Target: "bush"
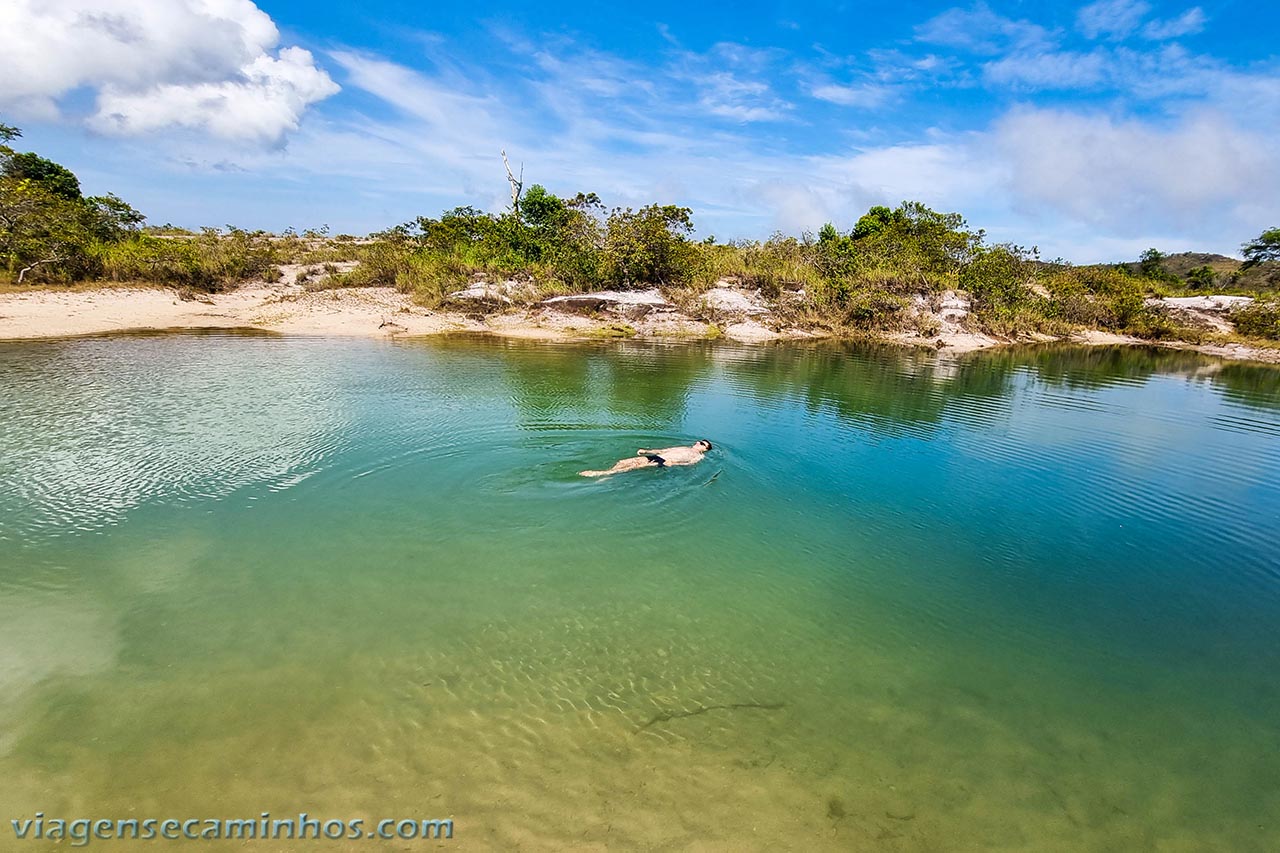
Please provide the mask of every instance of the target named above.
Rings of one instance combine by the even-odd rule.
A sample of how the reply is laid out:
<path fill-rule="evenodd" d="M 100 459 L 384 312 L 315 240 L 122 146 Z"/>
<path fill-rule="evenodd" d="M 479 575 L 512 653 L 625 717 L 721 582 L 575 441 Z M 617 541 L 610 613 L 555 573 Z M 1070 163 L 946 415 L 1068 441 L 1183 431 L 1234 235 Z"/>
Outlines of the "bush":
<path fill-rule="evenodd" d="M 1036 278 L 1036 265 L 1019 246 L 998 245 L 977 251 L 972 261 L 961 270 L 958 277 L 959 286 L 971 293 L 971 311 L 984 327 L 998 335 L 1025 330 L 1027 319 L 1033 312 L 1034 304 L 1038 297 L 1031 288 Z"/>
<path fill-rule="evenodd" d="M 1162 306 L 1148 304 L 1146 298 L 1146 281 L 1131 274 L 1124 267 L 1075 267 L 1061 265 L 1044 277 L 1044 283 L 1051 295 L 1048 307 L 1051 316 L 1071 326 L 1097 328 L 1153 339 L 1199 336 L 1194 330 L 1178 325 Z"/>
<path fill-rule="evenodd" d="M 903 328 L 909 317 L 908 310 L 908 300 L 901 296 L 881 290 L 870 289 L 848 293 L 842 301 L 845 322 L 851 327 L 864 331 L 895 329 Z"/>
<path fill-rule="evenodd" d="M 765 242 L 746 241 L 721 245 L 702 243 L 695 246 L 698 258 L 695 262 L 696 281 L 707 288 L 722 280 L 735 282 L 744 287 L 757 289 L 767 296 L 776 297 L 784 290 L 803 289 L 812 294 L 821 286 L 823 279 L 819 249 L 812 242 L 776 233 Z"/>
<path fill-rule="evenodd" d="M 1273 295 L 1266 298 L 1258 298 L 1251 304 L 1233 309 L 1230 316 L 1239 334 L 1271 340 L 1280 340 L 1280 297 Z"/>
<path fill-rule="evenodd" d="M 945 289 L 956 286 L 959 272 L 978 257 L 984 232 L 970 232 L 963 217 L 956 213 L 939 213 L 917 202 L 905 202 L 893 211 L 877 206 L 861 219 L 851 234 L 858 271 L 876 269 L 893 271 L 899 290 L 923 292 Z"/>
<path fill-rule="evenodd" d="M 225 235 L 214 229 L 207 229 L 198 237 L 159 237 L 141 233 L 117 242 L 100 242 L 92 244 L 88 251 L 94 263 L 96 274 L 108 280 L 150 282 L 183 286 L 208 292 L 221 291 L 241 282 L 254 279 L 269 279 L 280 261 L 280 250 L 264 232 L 248 232 L 233 228 Z"/>
<path fill-rule="evenodd" d="M 619 287 L 683 284 L 691 279 L 697 251 L 687 238 L 693 231 L 690 209 L 671 205 L 649 205 L 635 212 L 630 209 L 615 209 L 607 220 L 602 255 L 604 277 L 612 284 Z"/>
<path fill-rule="evenodd" d="M 1216 275 L 1213 269 L 1205 264 L 1187 271 L 1187 283 L 1190 288 L 1198 290 L 1208 290 L 1214 287 L 1216 280 Z"/>

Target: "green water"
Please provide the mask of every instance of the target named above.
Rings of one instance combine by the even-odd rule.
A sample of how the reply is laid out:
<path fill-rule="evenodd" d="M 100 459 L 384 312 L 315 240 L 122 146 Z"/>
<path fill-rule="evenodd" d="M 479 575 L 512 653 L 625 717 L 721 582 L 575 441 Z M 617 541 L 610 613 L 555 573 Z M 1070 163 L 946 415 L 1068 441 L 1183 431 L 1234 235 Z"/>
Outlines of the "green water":
<path fill-rule="evenodd" d="M 11 818 L 221 817 L 454 818 L 453 842 L 151 842 L 167 849 L 529 849 L 1274 851 L 1280 838 L 1280 371 L 1144 349 L 1043 349 L 954 358 L 843 346 L 775 347 L 520 344 L 468 339 L 398 342 L 185 334 L 0 345 L 0 850 L 67 849 L 46 841 L 14 840 Z M 645 448 L 702 437 L 717 447 L 700 465 L 589 481 L 575 475 Z M 127 842 L 94 840 L 92 849 L 133 850 Z"/>

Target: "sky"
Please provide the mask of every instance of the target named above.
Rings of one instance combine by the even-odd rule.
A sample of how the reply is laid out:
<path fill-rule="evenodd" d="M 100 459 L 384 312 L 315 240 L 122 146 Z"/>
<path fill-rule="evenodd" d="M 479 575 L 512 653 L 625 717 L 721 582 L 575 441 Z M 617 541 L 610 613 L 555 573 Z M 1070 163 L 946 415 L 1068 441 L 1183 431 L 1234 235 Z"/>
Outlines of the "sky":
<path fill-rule="evenodd" d="M 1131 259 L 1147 247 L 1239 254 L 1240 243 L 1280 223 L 1280 20 L 1251 1 L 1106 0 L 1077 4 L 1004 0 L 970 3 L 543 3 L 539 4 L 284 0 L 4 0 L 0 5 L 0 121 L 23 128 L 22 144 L 75 170 L 87 194 L 117 193 L 158 223 L 275 229 L 329 226 L 333 233 L 365 233 L 465 204 L 500 212 L 510 201 L 500 151 L 533 183 L 562 195 L 594 190 L 610 207 L 670 203 L 692 207 L 698 234 L 723 240 L 816 230 L 828 220 L 846 231 L 869 206 L 912 200 L 962 215 L 992 241 L 1039 247 L 1042 257 L 1087 262 Z"/>

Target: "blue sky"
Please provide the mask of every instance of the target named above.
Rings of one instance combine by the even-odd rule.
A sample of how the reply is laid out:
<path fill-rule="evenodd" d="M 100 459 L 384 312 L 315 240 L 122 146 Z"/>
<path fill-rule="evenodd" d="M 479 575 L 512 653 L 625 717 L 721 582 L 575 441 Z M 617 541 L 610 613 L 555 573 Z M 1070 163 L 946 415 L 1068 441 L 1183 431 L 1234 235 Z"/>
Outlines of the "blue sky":
<path fill-rule="evenodd" d="M 677 203 L 693 207 L 699 232 L 723 239 L 816 229 L 827 220 L 847 229 L 868 206 L 912 199 L 962 214 L 996 241 L 1012 241 L 1081 262 L 1132 258 L 1145 247 L 1237 253 L 1240 242 L 1280 223 L 1280 57 L 1275 46 L 1280 25 L 1254 3 L 1109 0 L 1072 6 L 1039 2 L 778 4 L 489 4 L 254 2 L 247 0 L 8 0 L 0 10 L 0 119 L 24 127 L 26 145 L 75 169 L 89 193 L 115 191 L 158 222 L 271 228 L 320 226 L 360 233 L 466 203 L 497 211 L 508 201 L 499 149 L 554 192 L 597 191 L 608 204 Z"/>

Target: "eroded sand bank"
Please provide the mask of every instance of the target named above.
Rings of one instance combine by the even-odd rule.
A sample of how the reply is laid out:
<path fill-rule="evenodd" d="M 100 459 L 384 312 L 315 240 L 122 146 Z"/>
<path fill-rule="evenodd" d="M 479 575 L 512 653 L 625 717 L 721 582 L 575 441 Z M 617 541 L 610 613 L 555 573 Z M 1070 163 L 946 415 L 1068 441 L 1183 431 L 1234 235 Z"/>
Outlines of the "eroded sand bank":
<path fill-rule="evenodd" d="M 498 311 L 432 310 L 415 304 L 409 296 L 387 287 L 311 290 L 292 283 L 269 285 L 256 282 L 226 293 L 186 298 L 170 288 L 112 287 L 93 289 L 46 289 L 0 294 L 0 340 L 35 339 L 147 330 L 254 329 L 290 334 L 384 337 L 428 335 L 455 332 L 487 333 L 511 337 L 549 339 L 640 337 L 675 339 L 723 338 L 744 342 L 818 338 L 820 333 L 770 323 L 768 317 L 723 315 L 713 324 L 673 308 L 637 316 L 608 311 L 561 310 L 542 304 L 527 308 L 508 307 Z M 1014 343 L 969 330 L 942 310 L 936 333 L 926 337 L 913 332 L 886 334 L 884 339 L 906 345 L 932 347 L 958 353 Z M 1174 345 L 1220 357 L 1280 363 L 1280 351 L 1237 344 Z M 1077 334 L 1070 341 L 1087 344 L 1142 344 L 1140 339 L 1096 331 Z"/>

